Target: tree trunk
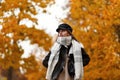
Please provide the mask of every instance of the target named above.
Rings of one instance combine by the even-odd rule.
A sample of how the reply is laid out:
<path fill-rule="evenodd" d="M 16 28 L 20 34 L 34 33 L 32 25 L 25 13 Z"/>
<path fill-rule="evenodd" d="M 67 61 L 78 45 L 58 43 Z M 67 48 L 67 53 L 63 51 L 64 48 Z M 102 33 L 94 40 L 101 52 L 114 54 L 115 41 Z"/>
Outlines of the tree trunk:
<path fill-rule="evenodd" d="M 7 80 L 12 80 L 12 79 L 13 67 L 11 67 L 8 69 Z"/>

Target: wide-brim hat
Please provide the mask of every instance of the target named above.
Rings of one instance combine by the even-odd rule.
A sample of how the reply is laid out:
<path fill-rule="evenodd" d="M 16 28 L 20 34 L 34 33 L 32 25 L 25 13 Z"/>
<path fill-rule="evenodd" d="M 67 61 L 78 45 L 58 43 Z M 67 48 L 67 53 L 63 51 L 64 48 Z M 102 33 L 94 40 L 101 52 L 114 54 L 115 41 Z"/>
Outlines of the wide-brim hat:
<path fill-rule="evenodd" d="M 59 31 L 60 30 L 67 30 L 72 33 L 72 29 L 71 26 L 65 23 L 61 24 L 60 24 L 56 30 L 58 33 Z"/>

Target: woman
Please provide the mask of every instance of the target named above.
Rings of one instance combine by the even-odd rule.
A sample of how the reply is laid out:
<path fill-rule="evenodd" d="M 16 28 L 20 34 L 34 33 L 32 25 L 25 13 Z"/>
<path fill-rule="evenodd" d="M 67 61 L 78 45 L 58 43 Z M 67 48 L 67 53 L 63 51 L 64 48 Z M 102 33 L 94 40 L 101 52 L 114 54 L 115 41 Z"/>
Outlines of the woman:
<path fill-rule="evenodd" d="M 52 47 L 48 55 L 44 58 L 43 63 L 44 66 L 47 67 L 46 79 L 49 80 L 81 80 L 83 75 L 83 64 L 81 51 L 82 45 L 73 37 L 72 33 L 72 29 L 70 25 L 63 23 L 64 24 L 60 24 L 56 30 L 58 33 L 58 37 L 56 41 Z"/>

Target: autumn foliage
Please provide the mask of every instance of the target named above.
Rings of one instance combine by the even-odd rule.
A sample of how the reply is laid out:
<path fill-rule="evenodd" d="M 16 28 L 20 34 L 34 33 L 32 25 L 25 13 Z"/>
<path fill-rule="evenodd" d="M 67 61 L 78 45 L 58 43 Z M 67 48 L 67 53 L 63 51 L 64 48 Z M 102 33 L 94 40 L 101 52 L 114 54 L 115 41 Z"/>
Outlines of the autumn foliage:
<path fill-rule="evenodd" d="M 120 78 L 120 12 L 119 8 L 120 4 L 120 0 L 69 0 L 69 4 L 66 8 L 70 7 L 70 11 L 66 19 L 62 20 L 61 21 L 65 22 L 71 25 L 73 29 L 73 33 L 77 40 L 84 44 L 85 49 L 90 56 L 91 60 L 89 64 L 85 67 L 84 68 L 84 80 L 119 80 Z M 42 64 L 42 59 L 38 62 L 33 55 L 27 58 L 21 58 L 22 54 L 23 56 L 24 50 L 18 45 L 21 42 L 19 41 L 30 40 L 32 44 L 38 44 L 39 46 L 44 48 L 47 52 L 50 48 L 52 44 L 52 38 L 50 35 L 46 34 L 44 30 L 40 30 L 35 28 L 35 25 L 37 25 L 37 19 L 33 16 L 37 14 L 37 12 L 34 5 L 36 5 L 44 9 L 46 8 L 46 7 L 49 3 L 54 4 L 54 0 L 3 0 L 5 1 L 0 3 L 0 26 L 3 26 L 0 30 L 0 71 L 1 73 L 2 68 L 4 72 L 2 74 L 6 76 L 9 80 L 13 80 L 14 76 L 7 75 L 7 74 L 11 74 L 16 75 L 22 77 L 26 80 L 45 80 L 46 67 L 45 69 Z M 33 22 L 34 26 L 33 24 L 31 28 L 29 28 L 25 25 L 20 25 L 20 23 L 23 19 L 27 19 Z M 23 76 L 19 70 L 20 66 L 21 67 L 26 71 Z M 15 13 L 15 10 L 18 10 L 18 14 Z M 20 64 L 21 60 L 25 64 Z M 42 12 L 44 13 L 47 11 L 45 10 Z M 21 80 L 21 78 L 17 79 Z"/>
<path fill-rule="evenodd" d="M 81 42 L 82 42 L 86 50 L 90 56 L 91 60 L 89 65 L 85 67 L 85 71 L 84 80 L 118 80 L 120 79 L 119 75 L 120 77 L 120 42 L 119 44 L 120 36 L 119 38 L 120 25 L 119 21 L 120 21 L 119 17 L 120 15 L 120 11 L 118 6 L 120 6 L 120 1 L 118 0 L 70 0 L 70 7 L 71 7 L 69 16 L 64 20 L 62 21 L 69 23 L 74 29 L 73 35 L 74 33 L 75 35 L 75 37 Z"/>
<path fill-rule="evenodd" d="M 27 0 L 4 0 L 4 1 L 0 3 L 0 24 L 1 28 L 0 33 L 0 67 L 1 67 L 0 72 L 3 72 L 2 75 L 6 76 L 8 80 L 21 80 L 21 79 L 19 76 L 18 79 L 14 79 L 15 74 L 18 74 L 13 72 L 19 72 L 19 75 L 22 75 L 20 69 L 21 68 L 22 68 L 24 72 L 24 76 L 21 76 L 21 77 L 25 77 L 25 74 L 37 72 L 41 72 L 38 70 L 41 69 L 40 66 L 41 65 L 40 62 L 36 61 L 35 56 L 33 55 L 27 58 L 22 58 L 24 51 L 20 45 L 18 44 L 22 41 L 25 41 L 30 40 L 30 43 L 33 44 L 38 44 L 39 47 L 43 47 L 45 51 L 49 50 L 49 49 L 51 45 L 51 37 L 47 34 L 46 34 L 44 30 L 37 29 L 36 30 L 35 25 L 37 25 L 37 20 L 35 17 L 31 17 L 36 14 L 37 14 L 37 12 L 34 5 L 30 2 Z M 30 26 L 30 28 L 25 25 L 19 23 L 24 19 L 27 19 L 33 22 L 34 26 L 33 24 L 31 28 Z M 18 13 L 14 12 L 17 10 L 18 10 Z M 46 2 L 48 3 L 49 0 Z M 35 54 L 36 53 L 31 53 L 34 54 Z M 38 0 L 35 0 L 36 1 Z M 1 71 L 2 70 L 4 71 Z"/>

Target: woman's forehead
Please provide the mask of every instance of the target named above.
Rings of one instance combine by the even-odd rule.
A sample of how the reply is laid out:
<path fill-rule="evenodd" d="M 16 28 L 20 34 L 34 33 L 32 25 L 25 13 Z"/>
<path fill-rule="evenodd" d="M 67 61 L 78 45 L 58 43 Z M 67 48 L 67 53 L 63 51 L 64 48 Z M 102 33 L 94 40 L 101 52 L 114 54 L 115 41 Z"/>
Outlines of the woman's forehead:
<path fill-rule="evenodd" d="M 65 29 L 60 29 L 59 32 L 62 31 L 68 31 Z"/>

